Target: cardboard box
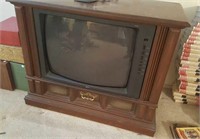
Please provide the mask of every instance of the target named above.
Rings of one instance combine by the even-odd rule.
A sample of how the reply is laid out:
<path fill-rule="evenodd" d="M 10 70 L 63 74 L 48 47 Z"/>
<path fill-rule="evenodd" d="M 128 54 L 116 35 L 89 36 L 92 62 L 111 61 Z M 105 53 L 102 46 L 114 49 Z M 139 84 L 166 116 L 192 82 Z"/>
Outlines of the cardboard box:
<path fill-rule="evenodd" d="M 14 84 L 13 78 L 12 75 L 11 68 L 9 62 L 0 60 L 0 88 L 8 90 L 13 90 L 15 89 Z"/>
<path fill-rule="evenodd" d="M 16 89 L 18 89 L 26 91 L 28 90 L 28 82 L 26 78 L 25 66 L 22 64 L 17 63 L 13 62 L 10 62 L 12 72 L 13 78 L 15 85 Z"/>
<path fill-rule="evenodd" d="M 16 17 L 11 17 L 1 22 L 0 23 L 0 44 L 2 44 L 7 45 L 20 47 L 20 42 L 17 23 Z"/>

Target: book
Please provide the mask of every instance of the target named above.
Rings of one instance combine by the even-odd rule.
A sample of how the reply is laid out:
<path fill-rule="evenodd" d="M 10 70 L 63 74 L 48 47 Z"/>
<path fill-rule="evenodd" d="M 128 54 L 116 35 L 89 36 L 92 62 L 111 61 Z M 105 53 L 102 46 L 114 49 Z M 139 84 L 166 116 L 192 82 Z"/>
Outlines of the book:
<path fill-rule="evenodd" d="M 183 52 L 187 53 L 200 54 L 200 50 L 198 49 L 187 48 L 183 48 Z M 200 57 L 200 56 L 199 55 L 199 57 Z"/>
<path fill-rule="evenodd" d="M 200 36 L 195 36 L 191 35 L 187 38 L 190 40 L 200 40 Z"/>
<path fill-rule="evenodd" d="M 190 61 L 196 62 L 200 62 L 200 58 L 196 57 L 190 57 L 192 56 L 189 57 L 181 55 L 181 60 Z"/>
<path fill-rule="evenodd" d="M 199 25 L 197 25 L 193 27 L 192 30 L 194 32 L 199 33 L 200 31 Z"/>
<path fill-rule="evenodd" d="M 174 100 L 185 102 L 188 102 L 195 103 L 195 104 L 200 102 L 199 99 L 185 98 L 184 98 L 177 96 L 172 97 L 174 98 Z"/>
<path fill-rule="evenodd" d="M 182 94 L 178 92 L 173 92 L 173 97 L 176 97 L 189 99 L 196 100 L 200 100 L 200 96 L 196 96 L 184 94 Z"/>
<path fill-rule="evenodd" d="M 195 87 L 200 86 L 200 84 L 196 83 L 193 83 L 182 81 L 181 80 L 180 85 Z"/>
<path fill-rule="evenodd" d="M 189 61 L 181 60 L 181 65 L 184 65 L 193 67 L 200 68 L 200 62 L 195 62 Z"/>
<path fill-rule="evenodd" d="M 192 35 L 189 35 L 188 39 L 191 40 L 200 40 L 200 36 L 195 36 L 191 34 Z"/>
<path fill-rule="evenodd" d="M 179 138 L 177 132 L 176 131 L 176 127 L 179 125 L 177 124 L 171 124 L 170 126 L 170 130 L 174 139 L 178 139 Z"/>
<path fill-rule="evenodd" d="M 197 25 L 193 27 L 193 31 L 199 33 L 200 31 L 199 25 Z"/>
<path fill-rule="evenodd" d="M 187 66 L 181 66 L 180 68 L 179 66 L 179 71 L 184 72 L 190 71 L 193 72 L 200 72 L 200 68 L 191 67 Z"/>
<path fill-rule="evenodd" d="M 190 90 L 180 89 L 179 89 L 179 92 L 183 94 L 191 95 L 195 96 L 199 96 L 200 94 L 199 92 L 191 90 L 193 91 Z"/>
<path fill-rule="evenodd" d="M 200 46 L 196 44 L 190 44 L 184 43 L 183 47 L 186 48 L 195 49 L 200 50 Z"/>
<path fill-rule="evenodd" d="M 196 36 L 200 36 L 200 32 L 197 32 L 193 31 L 192 30 L 191 35 Z"/>
<path fill-rule="evenodd" d="M 178 123 L 173 123 L 172 125 L 171 123 L 169 127 L 171 132 L 174 139 L 179 139 L 179 136 L 176 130 L 176 128 L 182 128 L 191 127 L 189 128 L 194 127 L 198 127 L 195 125 L 182 124 Z"/>
<path fill-rule="evenodd" d="M 200 87 L 198 86 L 195 87 L 191 86 L 185 86 L 180 84 L 179 87 L 179 89 L 182 89 L 188 91 L 195 91 L 200 92 Z"/>
<path fill-rule="evenodd" d="M 185 104 L 196 105 L 200 105 L 198 102 L 188 101 L 176 100 L 175 98 L 175 102 L 178 103 Z"/>
<path fill-rule="evenodd" d="M 186 76 L 180 75 L 179 78 L 180 81 L 185 81 L 193 83 L 198 82 L 196 83 L 200 83 L 200 77 L 190 76 Z"/>
<path fill-rule="evenodd" d="M 179 86 L 179 88 L 181 88 L 186 89 L 187 87 L 195 89 L 195 90 L 200 88 L 200 85 L 199 84 L 195 84 L 189 83 L 189 86 L 188 83 L 183 83 L 181 82 Z"/>
<path fill-rule="evenodd" d="M 200 72 L 192 71 L 187 71 L 179 70 L 178 74 L 179 72 L 179 75 L 190 76 L 198 76 L 196 77 L 200 76 Z"/>
<path fill-rule="evenodd" d="M 200 44 L 200 40 L 189 40 L 189 38 L 186 42 L 186 43 L 191 44 L 195 44 L 199 45 Z"/>
<path fill-rule="evenodd" d="M 178 127 L 177 129 L 176 127 L 176 131 L 177 133 L 179 138 L 182 139 L 200 139 L 200 128 L 198 127 Z"/>
<path fill-rule="evenodd" d="M 186 57 L 191 57 L 199 59 L 199 54 L 190 53 L 184 52 L 181 54 L 181 56 Z"/>
<path fill-rule="evenodd" d="M 199 34 L 200 32 L 200 28 L 198 27 L 194 27 L 191 34 L 189 36 L 186 42 L 186 43 L 193 44 L 199 44 L 200 42 L 200 38 L 199 40 L 200 36 Z"/>

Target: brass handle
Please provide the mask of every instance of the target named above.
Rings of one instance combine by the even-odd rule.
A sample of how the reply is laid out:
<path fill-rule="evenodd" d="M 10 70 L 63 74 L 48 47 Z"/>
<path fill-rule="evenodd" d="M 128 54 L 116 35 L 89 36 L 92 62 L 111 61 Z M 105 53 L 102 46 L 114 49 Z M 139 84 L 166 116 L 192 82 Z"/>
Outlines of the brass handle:
<path fill-rule="evenodd" d="M 87 92 L 80 91 L 81 98 L 85 100 L 94 101 L 95 99 L 96 97 L 97 99 L 97 95 L 92 95 L 91 93 Z"/>

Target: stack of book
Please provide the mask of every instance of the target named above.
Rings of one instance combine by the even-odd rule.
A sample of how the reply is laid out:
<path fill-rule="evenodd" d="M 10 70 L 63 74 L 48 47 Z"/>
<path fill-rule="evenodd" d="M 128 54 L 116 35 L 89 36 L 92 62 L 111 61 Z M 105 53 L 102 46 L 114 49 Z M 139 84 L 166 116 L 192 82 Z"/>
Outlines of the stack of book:
<path fill-rule="evenodd" d="M 24 64 L 24 61 L 22 53 L 22 49 L 21 47 L 19 34 L 18 30 L 17 21 L 16 17 L 11 17 L 5 20 L 0 22 L 0 60 L 10 61 Z"/>
<path fill-rule="evenodd" d="M 27 80 L 25 76 L 26 75 L 25 71 L 23 53 L 22 55 L 22 50 L 20 42 L 20 38 L 18 30 L 17 21 L 16 17 L 12 17 L 0 22 L 0 88 L 9 90 L 18 89 L 27 91 L 28 89 L 28 84 Z"/>
<path fill-rule="evenodd" d="M 177 102 L 185 104 L 195 104 L 199 105 L 200 104 L 200 100 L 199 96 L 200 92 L 200 23 L 198 23 L 193 29 L 191 33 L 186 42 L 185 44 L 184 42 L 181 58 L 181 65 L 179 68 L 179 80 L 180 82 L 178 90 L 173 92 L 173 96 L 176 103 Z"/>
<path fill-rule="evenodd" d="M 173 137 L 173 139 L 199 139 L 200 137 L 200 127 L 196 126 L 186 125 L 180 124 L 174 123 L 176 124 L 171 124 L 170 127 L 171 132 Z"/>

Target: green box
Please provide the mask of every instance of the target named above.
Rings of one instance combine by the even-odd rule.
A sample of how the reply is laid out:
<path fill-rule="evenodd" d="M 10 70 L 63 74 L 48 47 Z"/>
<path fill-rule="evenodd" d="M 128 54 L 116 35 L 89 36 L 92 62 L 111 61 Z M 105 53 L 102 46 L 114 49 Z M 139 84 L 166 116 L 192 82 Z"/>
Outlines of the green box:
<path fill-rule="evenodd" d="M 28 82 L 26 78 L 25 66 L 22 64 L 17 63 L 13 62 L 10 62 L 12 72 L 13 78 L 15 85 L 16 89 L 27 91 L 29 90 L 28 86 Z"/>

